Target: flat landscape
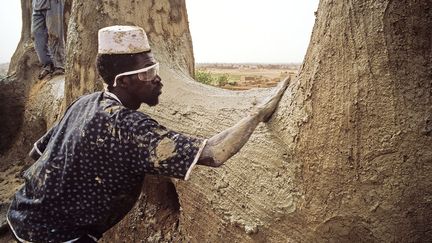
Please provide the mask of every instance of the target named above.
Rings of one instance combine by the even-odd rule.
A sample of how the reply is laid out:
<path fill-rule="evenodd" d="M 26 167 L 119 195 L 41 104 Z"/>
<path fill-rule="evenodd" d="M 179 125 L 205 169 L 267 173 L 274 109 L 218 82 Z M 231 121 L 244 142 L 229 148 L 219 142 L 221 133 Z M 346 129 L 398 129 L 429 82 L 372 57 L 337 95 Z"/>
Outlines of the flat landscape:
<path fill-rule="evenodd" d="M 278 82 L 289 74 L 294 75 L 296 74 L 300 64 L 220 64 L 213 64 L 209 63 L 207 64 L 196 64 L 195 79 L 200 82 L 214 86 L 220 87 L 225 89 L 238 90 L 245 90 L 253 88 L 263 88 L 276 86 Z"/>

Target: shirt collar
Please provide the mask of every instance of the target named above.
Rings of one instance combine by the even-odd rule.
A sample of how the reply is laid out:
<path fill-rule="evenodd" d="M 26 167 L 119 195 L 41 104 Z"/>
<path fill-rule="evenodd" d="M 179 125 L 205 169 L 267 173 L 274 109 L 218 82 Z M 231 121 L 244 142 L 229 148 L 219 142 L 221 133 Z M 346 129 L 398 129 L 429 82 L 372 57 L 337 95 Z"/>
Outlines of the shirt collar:
<path fill-rule="evenodd" d="M 104 91 L 105 93 L 108 97 L 112 98 L 117 101 L 122 105 L 123 105 L 119 98 L 113 93 L 112 93 L 107 90 Z"/>

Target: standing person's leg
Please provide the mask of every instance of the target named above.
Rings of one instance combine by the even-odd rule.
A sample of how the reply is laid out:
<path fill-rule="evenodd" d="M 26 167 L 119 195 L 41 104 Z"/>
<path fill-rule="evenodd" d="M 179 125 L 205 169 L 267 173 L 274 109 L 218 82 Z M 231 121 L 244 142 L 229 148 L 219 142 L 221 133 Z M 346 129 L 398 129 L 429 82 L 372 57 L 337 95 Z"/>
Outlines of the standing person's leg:
<path fill-rule="evenodd" d="M 53 75 L 63 74 L 64 72 L 65 49 L 64 30 L 64 13 L 63 15 L 64 7 L 64 0 L 51 0 L 51 8 L 47 12 L 46 20 L 48 32 L 48 48 L 52 58 L 55 69 Z"/>
<path fill-rule="evenodd" d="M 46 75 L 50 74 L 53 70 L 53 66 L 51 58 L 49 54 L 48 47 L 48 32 L 45 20 L 46 18 L 46 10 L 34 10 L 32 14 L 32 23 L 31 27 L 32 33 L 34 40 L 34 46 L 39 60 L 43 67 L 38 77 L 40 79 L 44 78 Z"/>

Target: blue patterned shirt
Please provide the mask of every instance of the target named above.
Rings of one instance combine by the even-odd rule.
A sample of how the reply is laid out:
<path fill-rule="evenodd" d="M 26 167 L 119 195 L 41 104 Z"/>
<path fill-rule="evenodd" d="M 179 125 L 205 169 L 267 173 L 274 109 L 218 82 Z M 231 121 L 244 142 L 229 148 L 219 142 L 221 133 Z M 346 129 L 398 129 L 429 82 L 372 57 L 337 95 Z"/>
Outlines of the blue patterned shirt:
<path fill-rule="evenodd" d="M 8 213 L 8 221 L 17 237 L 31 242 L 58 242 L 71 240 L 87 234 L 98 237 L 118 222 L 130 211 L 140 194 L 145 174 L 162 175 L 186 180 L 205 144 L 205 140 L 191 137 L 169 130 L 144 113 L 126 108 L 121 103 L 115 95 L 108 92 L 97 92 L 81 97 L 68 108 L 60 122 L 35 143 L 35 149 L 42 155 L 24 174 L 25 184 L 15 195 Z"/>

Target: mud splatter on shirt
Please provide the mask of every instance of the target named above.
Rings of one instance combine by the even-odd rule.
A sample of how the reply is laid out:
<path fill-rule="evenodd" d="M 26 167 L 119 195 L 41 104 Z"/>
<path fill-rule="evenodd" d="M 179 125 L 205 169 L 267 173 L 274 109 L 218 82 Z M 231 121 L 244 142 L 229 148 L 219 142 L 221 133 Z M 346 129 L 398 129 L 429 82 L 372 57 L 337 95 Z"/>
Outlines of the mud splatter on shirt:
<path fill-rule="evenodd" d="M 28 241 L 39 242 L 55 242 L 71 240 L 87 234 L 98 237 L 122 219 L 133 206 L 140 194 L 144 176 L 148 174 L 161 175 L 184 179 L 199 156 L 200 150 L 205 144 L 204 140 L 187 136 L 167 129 L 147 115 L 141 112 L 125 108 L 112 93 L 97 92 L 80 98 L 69 107 L 61 121 L 34 144 L 41 157 L 25 173 L 25 184 L 14 196 L 8 215 L 8 220 L 17 236 Z"/>

